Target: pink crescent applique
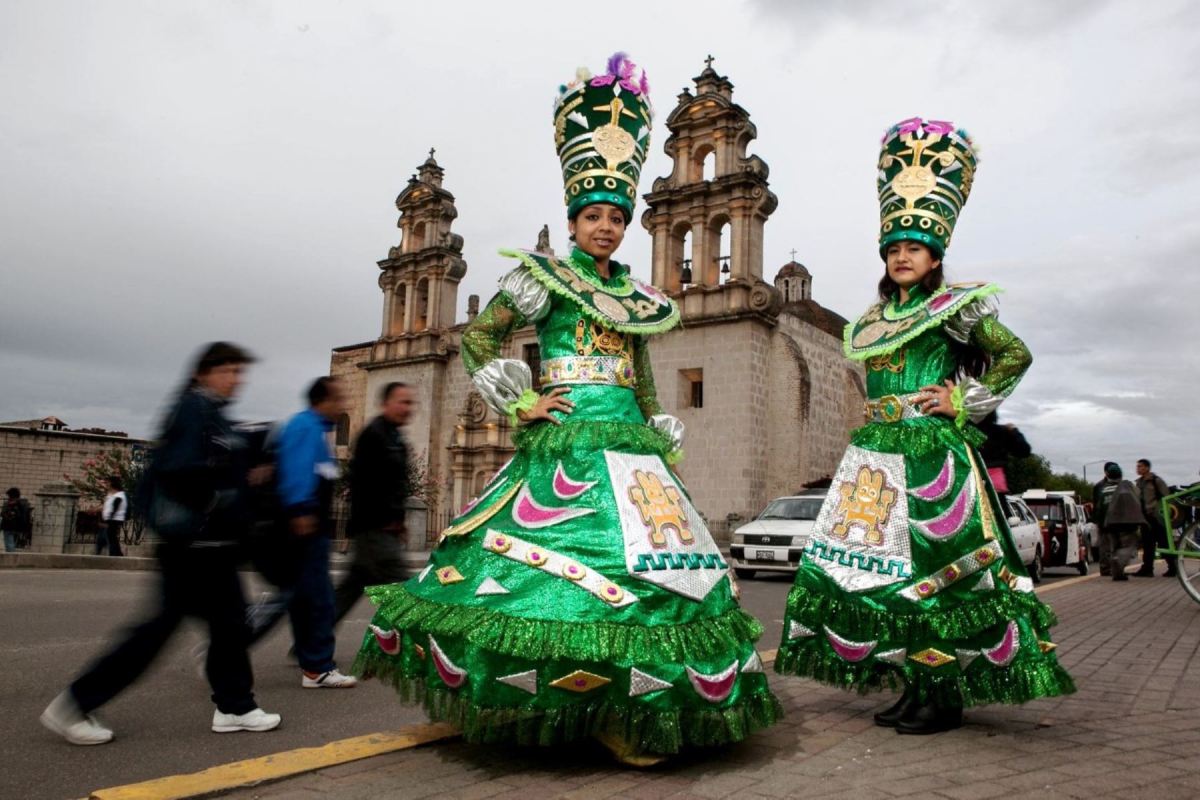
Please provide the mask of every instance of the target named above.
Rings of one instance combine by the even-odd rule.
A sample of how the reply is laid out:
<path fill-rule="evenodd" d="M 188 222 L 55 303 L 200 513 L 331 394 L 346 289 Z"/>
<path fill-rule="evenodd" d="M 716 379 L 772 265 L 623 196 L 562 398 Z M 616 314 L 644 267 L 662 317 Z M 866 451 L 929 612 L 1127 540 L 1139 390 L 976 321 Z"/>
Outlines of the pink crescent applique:
<path fill-rule="evenodd" d="M 1019 650 L 1019 630 L 1015 621 L 1009 621 L 1004 634 L 1000 642 L 992 648 L 984 648 L 982 651 L 985 658 L 994 665 L 1004 667 L 1010 665 Z"/>
<path fill-rule="evenodd" d="M 430 636 L 430 650 L 435 667 L 441 680 L 450 688 L 460 688 L 465 681 L 468 672 L 457 666 L 447 657 L 433 637 Z"/>
<path fill-rule="evenodd" d="M 718 703 L 726 699 L 730 694 L 735 684 L 739 663 L 736 659 L 729 667 L 717 674 L 701 674 L 689 666 L 685 669 L 689 679 L 695 691 L 711 703 Z"/>
<path fill-rule="evenodd" d="M 556 497 L 563 500 L 572 500 L 583 494 L 595 485 L 597 481 L 585 482 L 574 481 L 566 474 L 562 462 L 558 461 L 552 482 L 553 491 Z"/>
<path fill-rule="evenodd" d="M 912 496 L 925 501 L 934 502 L 942 499 L 949 494 L 954 482 L 954 453 L 949 451 L 938 474 L 931 482 L 908 491 Z"/>
<path fill-rule="evenodd" d="M 371 623 L 370 627 L 381 650 L 388 655 L 396 655 L 400 649 L 400 637 L 396 630 L 385 631 L 381 628 Z"/>
<path fill-rule="evenodd" d="M 831 646 L 839 657 L 850 662 L 862 661 L 872 652 L 877 645 L 877 641 L 861 642 L 855 642 L 839 636 L 826 626 L 824 629 Z"/>
<path fill-rule="evenodd" d="M 975 489 L 974 482 L 968 478 L 948 509 L 940 515 L 932 519 L 923 521 L 914 519 L 909 520 L 924 536 L 935 540 L 945 540 L 956 535 L 964 529 L 971 516 L 975 500 Z"/>
<path fill-rule="evenodd" d="M 595 509 L 589 508 L 555 508 L 541 505 L 532 498 L 529 486 L 527 483 L 519 492 L 513 507 L 512 513 L 514 521 L 523 528 L 534 529 L 552 526 L 574 518 L 594 513 Z"/>

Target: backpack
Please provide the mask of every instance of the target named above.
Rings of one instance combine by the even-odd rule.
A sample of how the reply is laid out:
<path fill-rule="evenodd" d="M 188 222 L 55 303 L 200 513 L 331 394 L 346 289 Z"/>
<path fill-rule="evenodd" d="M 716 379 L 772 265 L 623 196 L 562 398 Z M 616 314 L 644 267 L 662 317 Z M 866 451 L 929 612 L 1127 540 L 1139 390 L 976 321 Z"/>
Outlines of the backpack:
<path fill-rule="evenodd" d="M 5 502 L 0 512 L 0 529 L 16 532 L 25 532 L 31 528 L 31 510 L 28 502 L 23 498 L 19 498 L 14 501 L 10 500 Z"/>

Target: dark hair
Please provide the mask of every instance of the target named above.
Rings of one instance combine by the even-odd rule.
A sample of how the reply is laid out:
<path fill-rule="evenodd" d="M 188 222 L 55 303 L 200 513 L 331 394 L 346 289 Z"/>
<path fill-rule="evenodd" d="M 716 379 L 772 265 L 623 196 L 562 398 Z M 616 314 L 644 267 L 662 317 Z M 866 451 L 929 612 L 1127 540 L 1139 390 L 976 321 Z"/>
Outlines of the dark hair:
<path fill-rule="evenodd" d="M 973 345 L 962 344 L 951 338 L 950 343 L 951 350 L 961 371 L 969 376 L 979 377 L 990 367 L 990 357 L 981 349 Z M 931 294 L 944 285 L 946 264 L 944 258 L 938 256 L 922 242 L 912 242 L 926 248 L 940 265 L 925 275 L 920 282 L 921 287 Z M 878 292 L 881 300 L 885 302 L 898 295 L 900 288 L 888 273 L 885 262 L 884 273 L 878 284 Z"/>
<path fill-rule="evenodd" d="M 579 207 L 573 214 L 568 214 L 568 220 L 573 222 L 582 211 L 594 205 L 606 205 L 618 209 L 622 214 L 626 227 L 628 227 L 632 221 L 632 212 L 619 205 L 602 201 L 599 201 Z M 574 241 L 574 235 L 569 235 L 569 240 Z"/>
<path fill-rule="evenodd" d="M 230 364 L 243 364 L 252 363 L 256 360 L 249 352 L 238 346 L 228 342 L 218 341 L 206 345 L 201 351 L 196 360 L 192 375 L 199 375 L 204 374 L 218 367 Z"/>
<path fill-rule="evenodd" d="M 1114 462 L 1107 462 L 1104 466 L 1104 470 L 1106 477 L 1113 480 L 1120 479 L 1123 474 L 1119 465 Z"/>
<path fill-rule="evenodd" d="M 380 393 L 380 402 L 382 403 L 387 401 L 393 392 L 399 389 L 405 389 L 409 388 L 408 384 L 400 381 L 393 381 L 384 385 Z"/>
<path fill-rule="evenodd" d="M 123 489 L 123 482 L 120 476 L 116 475 L 112 475 L 107 478 L 107 481 L 112 488 L 119 491 Z"/>
<path fill-rule="evenodd" d="M 22 495 L 18 487 L 12 487 L 7 490 L 6 494 L 10 499 L 17 499 Z"/>
<path fill-rule="evenodd" d="M 1137 463 L 1140 464 L 1145 465 L 1148 470 L 1152 465 L 1149 459 L 1141 458 L 1143 459 L 1138 459 Z"/>
<path fill-rule="evenodd" d="M 313 381 L 307 391 L 307 397 L 310 407 L 315 407 L 329 398 L 333 393 L 333 388 L 337 379 L 330 376 L 322 376 Z"/>

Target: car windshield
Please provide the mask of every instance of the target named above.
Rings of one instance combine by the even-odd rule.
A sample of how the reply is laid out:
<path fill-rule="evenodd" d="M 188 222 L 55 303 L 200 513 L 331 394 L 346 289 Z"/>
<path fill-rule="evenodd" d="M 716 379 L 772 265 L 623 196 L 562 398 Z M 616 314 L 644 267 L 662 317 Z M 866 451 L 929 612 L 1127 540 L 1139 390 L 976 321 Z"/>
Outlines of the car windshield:
<path fill-rule="evenodd" d="M 824 498 L 814 497 L 812 498 L 785 498 L 772 501 L 760 516 L 761 520 L 775 519 L 790 520 L 816 520 Z"/>
<path fill-rule="evenodd" d="M 1063 508 L 1060 503 L 1053 501 L 1047 501 L 1027 500 L 1026 502 L 1037 518 L 1057 522 L 1063 521 Z"/>

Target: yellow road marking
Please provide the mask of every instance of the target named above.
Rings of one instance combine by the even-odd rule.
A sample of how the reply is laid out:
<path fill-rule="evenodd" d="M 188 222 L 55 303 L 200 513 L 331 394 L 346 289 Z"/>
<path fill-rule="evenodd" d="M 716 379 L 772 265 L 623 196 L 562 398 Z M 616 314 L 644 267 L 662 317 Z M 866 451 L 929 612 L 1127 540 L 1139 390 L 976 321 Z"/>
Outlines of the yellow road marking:
<path fill-rule="evenodd" d="M 457 729 L 444 723 L 411 725 L 394 732 L 378 733 L 335 741 L 319 747 L 303 748 L 218 766 L 195 773 L 170 776 L 143 782 L 93 791 L 88 800 L 182 800 L 260 783 L 417 746 L 457 736 Z"/>
<path fill-rule="evenodd" d="M 1100 577 L 1098 573 L 1084 576 L 1078 576 L 1050 584 L 1042 585 L 1035 589 L 1035 593 L 1042 594 L 1079 583 Z"/>

